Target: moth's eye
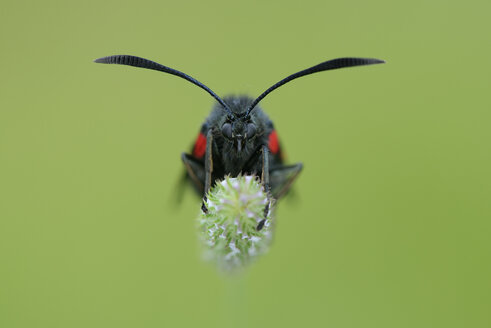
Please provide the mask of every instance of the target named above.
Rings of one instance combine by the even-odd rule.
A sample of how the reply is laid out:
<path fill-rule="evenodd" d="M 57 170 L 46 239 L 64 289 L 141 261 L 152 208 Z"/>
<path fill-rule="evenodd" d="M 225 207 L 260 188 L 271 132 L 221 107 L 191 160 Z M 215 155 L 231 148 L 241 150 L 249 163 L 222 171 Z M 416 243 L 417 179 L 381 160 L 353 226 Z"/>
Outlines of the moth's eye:
<path fill-rule="evenodd" d="M 225 123 L 222 127 L 222 134 L 228 138 L 232 138 L 232 127 L 230 123 Z"/>
<path fill-rule="evenodd" d="M 247 126 L 247 138 L 251 138 L 255 136 L 256 132 L 256 125 L 253 123 L 248 123 Z"/>

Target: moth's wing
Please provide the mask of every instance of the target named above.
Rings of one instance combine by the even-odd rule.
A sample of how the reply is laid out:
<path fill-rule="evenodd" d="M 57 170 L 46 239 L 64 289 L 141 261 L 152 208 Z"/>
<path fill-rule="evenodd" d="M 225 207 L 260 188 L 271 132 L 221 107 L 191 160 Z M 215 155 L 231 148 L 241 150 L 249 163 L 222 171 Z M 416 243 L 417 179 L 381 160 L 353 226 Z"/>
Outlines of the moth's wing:
<path fill-rule="evenodd" d="M 292 184 L 301 171 L 303 167 L 302 163 L 299 163 L 291 165 L 281 165 L 271 168 L 269 176 L 270 180 L 271 193 L 275 199 L 278 199 L 285 195 L 289 190 Z"/>
<path fill-rule="evenodd" d="M 192 183 L 196 190 L 201 196 L 203 193 L 205 181 L 205 169 L 204 164 L 202 160 L 197 159 L 191 155 L 182 152 L 181 158 L 183 162 L 186 169 L 186 175 Z M 185 181 L 182 182 L 185 183 Z"/>
<path fill-rule="evenodd" d="M 188 180 L 188 175 L 186 170 L 183 170 L 180 175 L 179 179 L 174 183 L 174 189 L 173 187 L 174 192 L 171 192 L 171 194 L 169 200 L 169 204 L 171 204 L 174 209 L 176 209 L 178 204 L 179 205 L 182 203 L 184 195 L 185 190 L 189 187 L 190 187 Z"/>

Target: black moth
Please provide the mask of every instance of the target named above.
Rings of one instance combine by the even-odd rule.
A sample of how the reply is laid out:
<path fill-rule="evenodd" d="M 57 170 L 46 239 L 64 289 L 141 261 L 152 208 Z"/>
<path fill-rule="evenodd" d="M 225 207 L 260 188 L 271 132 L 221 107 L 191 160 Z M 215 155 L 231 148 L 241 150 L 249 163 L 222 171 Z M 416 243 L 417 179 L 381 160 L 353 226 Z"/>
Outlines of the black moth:
<path fill-rule="evenodd" d="M 291 185 L 302 169 L 302 164 L 284 165 L 282 154 L 277 135 L 272 122 L 269 117 L 256 105 L 268 94 L 279 87 L 297 78 L 318 72 L 340 68 L 385 63 L 381 60 L 369 58 L 341 58 L 330 60 L 288 76 L 270 87 L 255 99 L 243 96 L 231 96 L 223 98 L 218 97 L 211 89 L 187 74 L 143 58 L 127 55 L 116 55 L 95 59 L 96 63 L 127 65 L 155 70 L 178 76 L 194 84 L 208 92 L 218 102 L 202 126 L 195 143 L 191 154 L 182 153 L 182 159 L 187 172 L 187 176 L 205 199 L 207 192 L 216 180 L 222 180 L 227 174 L 234 177 L 240 174 L 260 175 L 262 183 L 268 195 L 278 199 L 288 191 Z M 258 231 L 263 227 L 264 219 L 257 226 Z M 206 213 L 207 209 L 204 201 L 202 208 Z M 269 211 L 266 207 L 265 214 Z"/>

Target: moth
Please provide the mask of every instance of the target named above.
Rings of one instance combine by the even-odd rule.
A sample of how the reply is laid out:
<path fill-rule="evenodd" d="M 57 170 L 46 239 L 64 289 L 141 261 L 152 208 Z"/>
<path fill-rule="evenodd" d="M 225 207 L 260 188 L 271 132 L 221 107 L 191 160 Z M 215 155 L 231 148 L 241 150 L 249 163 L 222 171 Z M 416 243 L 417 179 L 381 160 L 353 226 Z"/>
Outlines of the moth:
<path fill-rule="evenodd" d="M 278 199 L 286 194 L 302 169 L 302 163 L 286 165 L 284 159 L 277 132 L 272 121 L 268 116 L 258 105 L 260 101 L 277 88 L 297 78 L 319 72 L 348 67 L 369 65 L 385 63 L 380 59 L 348 57 L 329 60 L 290 75 L 271 86 L 255 99 L 247 96 L 229 96 L 222 99 L 208 87 L 194 78 L 182 72 L 147 59 L 128 55 L 116 55 L 96 59 L 95 63 L 127 65 L 159 71 L 177 76 L 190 82 L 204 90 L 214 98 L 217 102 L 209 115 L 203 123 L 190 153 L 182 153 L 181 158 L 184 164 L 188 178 L 205 199 L 207 192 L 216 180 L 222 180 L 227 174 L 233 177 L 243 174 L 260 176 L 265 190 L 269 196 Z M 205 201 L 201 208 L 206 212 Z M 259 222 L 258 231 L 263 226 Z"/>

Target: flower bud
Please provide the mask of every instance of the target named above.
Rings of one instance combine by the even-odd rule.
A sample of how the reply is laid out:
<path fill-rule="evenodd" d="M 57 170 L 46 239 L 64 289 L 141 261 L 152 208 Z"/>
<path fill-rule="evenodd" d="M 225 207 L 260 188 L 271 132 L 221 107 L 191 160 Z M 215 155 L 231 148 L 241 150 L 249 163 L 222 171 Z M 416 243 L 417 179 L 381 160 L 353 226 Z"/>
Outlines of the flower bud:
<path fill-rule="evenodd" d="M 205 259 L 213 261 L 223 270 L 228 271 L 243 268 L 259 255 L 266 252 L 271 242 L 273 226 L 272 217 L 272 199 L 267 197 L 262 185 L 255 176 L 240 176 L 236 178 L 227 177 L 222 181 L 217 183 L 208 193 L 205 203 L 208 212 L 201 212 L 199 218 L 199 232 L 205 248 Z"/>

